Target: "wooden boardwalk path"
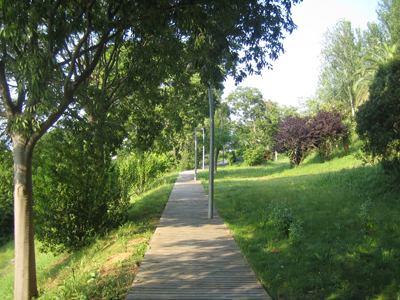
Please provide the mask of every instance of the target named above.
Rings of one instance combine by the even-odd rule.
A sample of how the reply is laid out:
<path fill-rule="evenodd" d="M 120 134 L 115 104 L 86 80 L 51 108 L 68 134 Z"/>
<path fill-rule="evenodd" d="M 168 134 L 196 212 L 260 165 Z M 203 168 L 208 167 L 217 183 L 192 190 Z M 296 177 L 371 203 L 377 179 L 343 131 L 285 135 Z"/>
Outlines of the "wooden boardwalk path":
<path fill-rule="evenodd" d="M 126 300 L 142 299 L 271 299 L 258 281 L 225 225 L 214 208 L 213 219 L 207 219 L 208 203 L 208 197 L 199 181 L 193 181 L 194 171 L 187 171 L 180 174 L 171 193 L 170 197 L 141 265 L 138 273 L 127 296 Z"/>

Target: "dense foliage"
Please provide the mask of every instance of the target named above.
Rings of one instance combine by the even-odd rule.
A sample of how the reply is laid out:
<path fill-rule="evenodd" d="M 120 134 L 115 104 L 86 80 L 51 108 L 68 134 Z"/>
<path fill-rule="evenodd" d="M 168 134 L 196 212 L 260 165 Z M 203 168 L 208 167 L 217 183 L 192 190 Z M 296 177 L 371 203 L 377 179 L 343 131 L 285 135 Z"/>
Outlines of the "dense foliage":
<path fill-rule="evenodd" d="M 0 245 L 7 241 L 11 237 L 13 233 L 13 164 L 12 153 L 0 140 L 0 162 L 1 160 L 0 169 Z"/>
<path fill-rule="evenodd" d="M 266 148 L 273 145 L 273 138 L 276 133 L 279 120 L 279 111 L 278 104 L 270 100 L 264 100 L 262 95 L 258 89 L 247 87 L 243 88 L 239 87 L 228 96 L 228 102 L 232 111 L 232 115 L 236 117 L 233 128 L 234 130 L 234 134 L 240 139 L 242 146 L 254 148 L 260 146 Z"/>
<path fill-rule="evenodd" d="M 324 159 L 326 161 L 328 157 L 333 151 L 334 145 L 338 140 L 338 139 L 346 137 L 349 133 L 347 126 L 343 124 L 341 115 L 337 112 L 331 112 L 320 110 L 316 116 L 312 117 L 309 129 L 310 130 L 310 134 L 313 138 L 313 144 L 318 150 L 320 154 Z"/>
<path fill-rule="evenodd" d="M 275 137 L 275 143 L 274 150 L 284 154 L 288 156 L 290 160 L 291 166 L 296 166 L 300 164 L 304 159 L 309 151 L 313 141 L 309 135 L 308 137 L 308 121 L 311 119 L 308 117 L 304 117 L 290 116 L 283 119 L 280 123 L 278 128 L 279 132 Z"/>
<path fill-rule="evenodd" d="M 171 163 L 166 155 L 159 155 L 152 153 L 132 152 L 128 154 L 121 153 L 117 158 L 120 171 L 120 176 L 119 180 L 122 186 L 123 193 L 126 193 L 126 197 L 136 196 L 146 191 L 151 184 L 158 178 L 170 170 Z"/>
<path fill-rule="evenodd" d="M 36 236 L 38 240 L 42 242 L 42 250 L 59 252 L 64 250 L 71 251 L 81 248 L 91 242 L 96 235 L 101 235 L 108 230 L 116 227 L 125 219 L 127 207 L 129 203 L 128 198 L 124 197 L 119 182 L 119 171 L 109 159 L 103 159 L 97 146 L 90 138 L 91 134 L 77 130 L 72 131 L 56 130 L 51 131 L 39 144 L 34 175 L 34 188 Z"/>
<path fill-rule="evenodd" d="M 396 59 L 380 67 L 377 72 L 373 83 L 370 87 L 370 97 L 368 101 L 360 107 L 356 115 L 357 126 L 356 130 L 360 137 L 364 142 L 364 151 L 371 156 L 382 160 L 382 164 L 384 168 L 400 171 L 400 103 L 400 91 L 399 87 L 400 77 L 400 60 Z"/>
<path fill-rule="evenodd" d="M 361 50 L 362 45 L 361 32 L 359 29 L 354 30 L 350 21 L 339 21 L 333 29 L 326 32 L 324 43 L 321 53 L 322 57 L 322 65 L 320 77 L 320 82 L 318 91 L 319 97 L 323 102 L 334 103 L 337 109 L 351 110 L 353 116 L 357 105 L 354 93 L 353 86 L 356 80 L 354 74 L 360 66 L 362 53 Z"/>
<path fill-rule="evenodd" d="M 244 163 L 250 166 L 255 166 L 259 165 L 263 162 L 264 158 L 264 148 L 260 147 L 255 147 L 257 148 L 248 148 L 245 150 L 243 155 Z"/>
<path fill-rule="evenodd" d="M 232 152 L 228 152 L 228 164 L 231 165 L 232 165 L 237 162 L 237 159 L 234 151 L 230 151 Z"/>
<path fill-rule="evenodd" d="M 275 137 L 276 143 L 274 149 L 279 152 L 287 155 L 290 160 L 291 166 L 296 166 L 302 163 L 309 152 L 314 149 L 318 149 L 325 160 L 333 150 L 334 143 L 340 138 L 348 135 L 347 127 L 342 123 L 342 119 L 339 113 L 320 110 L 315 117 L 305 116 L 307 117 L 290 116 L 282 119 L 279 125 L 279 132 Z"/>

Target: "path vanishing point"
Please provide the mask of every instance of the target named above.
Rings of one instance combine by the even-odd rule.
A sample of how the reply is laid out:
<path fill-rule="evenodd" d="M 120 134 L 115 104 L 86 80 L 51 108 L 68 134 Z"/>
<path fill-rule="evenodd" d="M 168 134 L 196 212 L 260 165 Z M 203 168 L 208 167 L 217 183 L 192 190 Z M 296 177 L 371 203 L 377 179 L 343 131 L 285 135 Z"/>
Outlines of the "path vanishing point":
<path fill-rule="evenodd" d="M 207 219 L 208 205 L 208 197 L 199 181 L 194 181 L 194 171 L 186 171 L 180 173 L 150 244 L 142 262 L 137 275 L 127 296 L 126 300 L 146 299 L 250 299 L 271 299 L 255 276 L 226 226 L 214 208 L 213 219 Z"/>

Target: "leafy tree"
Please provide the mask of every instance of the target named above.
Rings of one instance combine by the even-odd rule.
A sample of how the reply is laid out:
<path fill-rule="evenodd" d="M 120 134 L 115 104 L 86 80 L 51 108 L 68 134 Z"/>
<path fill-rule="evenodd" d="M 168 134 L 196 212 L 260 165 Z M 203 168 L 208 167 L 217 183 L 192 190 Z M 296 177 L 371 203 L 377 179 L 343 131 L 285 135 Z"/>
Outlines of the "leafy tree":
<path fill-rule="evenodd" d="M 362 58 L 360 68 L 355 72 L 356 80 L 353 87 L 357 103 L 361 104 L 368 100 L 369 92 L 368 88 L 372 82 L 379 64 L 386 62 L 398 54 L 398 48 L 396 45 L 392 45 L 388 31 L 382 23 L 368 23 L 368 28 L 362 32 Z"/>
<path fill-rule="evenodd" d="M 238 87 L 235 91 L 228 95 L 228 102 L 231 106 L 234 114 L 238 119 L 236 123 L 236 129 L 239 134 L 246 141 L 248 145 L 257 144 L 260 136 L 259 128 L 258 124 L 260 119 L 263 115 L 265 111 L 265 107 L 262 95 L 258 89 L 249 87 Z"/>
<path fill-rule="evenodd" d="M 364 143 L 364 151 L 373 157 L 381 160 L 384 168 L 391 170 L 400 171 L 400 134 L 399 130 L 400 110 L 400 91 L 399 87 L 400 75 L 400 59 L 394 59 L 378 68 L 375 78 L 370 88 L 370 96 L 369 100 L 359 107 L 356 117 L 357 126 L 356 131 Z"/>
<path fill-rule="evenodd" d="M 75 0 L 36 2 L 1 0 L 0 27 L 2 31 L 0 37 L 0 84 L 1 100 L 0 115 L 7 119 L 7 131 L 13 142 L 14 163 L 15 263 L 14 299 L 29 299 L 38 294 L 37 288 L 33 233 L 32 159 L 35 146 L 41 138 L 61 117 L 70 108 L 80 108 L 77 92 L 88 81 L 93 80 L 92 75 L 108 45 L 116 45 L 121 38 L 140 40 L 150 35 L 161 36 L 168 30 L 172 30 L 187 46 L 193 66 L 200 74 L 203 82 L 210 80 L 214 83 L 222 82 L 225 75 L 233 75 L 238 82 L 251 72 L 260 73 L 263 68 L 271 66 L 269 60 L 275 60 L 283 49 L 281 42 L 284 31 L 291 32 L 296 28 L 291 18 L 291 6 L 302 0 L 283 0 L 272 2 L 242 1 L 185 1 L 173 2 L 164 0 L 156 1 L 95 1 L 85 2 Z"/>
<path fill-rule="evenodd" d="M 113 37 L 121 35 L 123 31 L 119 22 L 121 11 L 112 5 L 102 5 L 93 1 L 87 5 L 79 1 L 57 2 L 50 4 L 21 1 L 15 2 L 1 1 L 2 12 L 0 21 L 2 29 L 0 40 L 1 51 L 0 68 L 0 87 L 3 105 L 1 111 L 2 116 L 7 118 L 7 131 L 13 140 L 14 162 L 14 192 L 15 276 L 14 295 L 15 299 L 29 299 L 38 294 L 36 280 L 33 228 L 32 161 L 34 147 L 47 130 L 60 118 L 70 104 L 75 101 L 74 94 L 81 84 L 88 79 L 102 54 L 103 48 Z M 90 55 L 92 59 L 89 64 L 83 64 L 79 61 L 86 55 Z"/>
<path fill-rule="evenodd" d="M 326 161 L 328 156 L 333 150 L 333 143 L 337 141 L 339 138 L 347 136 L 348 130 L 346 126 L 342 123 L 342 119 L 339 113 L 320 110 L 314 117 L 308 116 L 303 117 L 291 116 L 283 118 L 279 125 L 279 132 L 275 138 L 276 144 L 274 149 L 279 152 L 284 153 L 289 157 L 291 166 L 297 166 L 301 164 L 309 152 L 314 149 L 318 149 Z"/>
<path fill-rule="evenodd" d="M 359 68 L 362 56 L 362 47 L 361 32 L 359 29 L 353 30 L 350 21 L 339 21 L 332 30 L 328 30 L 325 34 L 325 39 L 321 53 L 322 55 L 322 68 L 318 90 L 318 95 L 321 100 L 328 103 L 335 103 L 336 109 L 350 109 L 353 117 L 355 113 L 355 108 L 358 104 L 355 97 L 353 87 L 356 78 L 354 74 Z"/>
<path fill-rule="evenodd" d="M 311 117 L 304 117 L 290 116 L 281 120 L 278 127 L 279 132 L 275 137 L 275 143 L 274 150 L 280 153 L 283 153 L 289 157 L 291 166 L 297 166 L 302 163 L 311 148 L 313 140 L 309 135 L 308 127 L 307 123 L 310 121 Z"/>
<path fill-rule="evenodd" d="M 154 112 L 157 117 L 157 121 L 160 127 L 159 131 L 155 136 L 155 141 L 154 150 L 159 152 L 168 151 L 175 147 L 177 154 L 186 142 L 182 143 L 187 137 L 193 135 L 193 129 L 203 122 L 209 114 L 208 94 L 207 89 L 202 83 L 198 74 L 184 74 L 174 77 L 172 81 L 164 84 L 163 97 L 163 101 L 155 108 Z M 136 137 L 137 143 L 141 143 L 140 132 L 136 132 Z"/>
<path fill-rule="evenodd" d="M 300 108 L 299 109 L 302 115 L 304 115 L 315 116 L 320 109 L 322 108 L 323 104 L 323 102 L 316 97 L 314 96 L 315 97 L 310 97 L 300 98 L 299 100 L 299 104 Z"/>
<path fill-rule="evenodd" d="M 357 103 L 361 104 L 368 100 L 369 94 L 369 89 L 379 65 L 387 62 L 395 57 L 399 54 L 397 43 L 392 41 L 391 34 L 392 29 L 390 29 L 389 23 L 393 25 L 390 19 L 395 15 L 390 13 L 400 2 L 396 1 L 380 1 L 378 7 L 378 16 L 380 20 L 379 24 L 373 23 L 368 23 L 368 28 L 362 32 L 362 41 L 363 45 L 361 65 L 354 75 L 357 77 L 353 87 Z M 397 19 L 392 21 L 397 22 Z"/>
<path fill-rule="evenodd" d="M 391 45 L 395 45 L 400 43 L 400 0 L 380 0 L 378 3 L 377 14 L 378 12 L 378 17 L 381 22 L 389 33 L 390 37 Z"/>
<path fill-rule="evenodd" d="M 92 75 L 92 80 L 87 82 L 84 88 L 78 90 L 80 104 L 79 107 L 84 107 L 87 121 L 94 126 L 95 139 L 99 141 L 100 151 L 104 153 L 104 146 L 112 146 L 110 150 L 115 150 L 121 143 L 126 134 L 125 129 L 132 130 L 130 126 L 123 128 L 127 120 L 133 125 L 136 139 L 136 147 L 146 148 L 150 146 L 162 128 L 160 112 L 164 104 L 176 101 L 166 90 L 166 86 L 173 86 L 177 89 L 181 88 L 180 93 L 188 97 L 192 97 L 183 86 L 192 86 L 193 76 L 197 75 L 192 72 L 187 72 L 188 48 L 172 28 L 166 27 L 159 36 L 152 32 L 144 34 L 139 40 L 134 36 L 129 36 L 124 39 L 117 39 L 114 44 L 108 46 Z M 178 104 L 174 107 L 174 112 L 178 111 Z M 191 88 L 192 94 L 195 89 Z"/>
<path fill-rule="evenodd" d="M 231 136 L 229 127 L 230 110 L 228 104 L 225 102 L 219 105 L 216 110 L 215 125 L 217 129 L 215 133 L 215 139 L 214 143 L 215 147 L 214 170 L 214 172 L 217 172 L 218 159 L 220 151 L 224 149 L 222 148 L 229 143 L 231 139 Z"/>
<path fill-rule="evenodd" d="M 373 81 L 377 70 L 380 65 L 385 63 L 391 60 L 397 56 L 399 52 L 396 45 L 390 46 L 385 43 L 375 46 L 374 51 L 368 51 L 366 56 L 362 59 L 362 64 L 355 74 L 360 76 L 358 80 L 354 84 L 355 97 L 359 100 L 356 102 L 361 104 L 368 100 L 369 94 L 369 87 Z"/>
<path fill-rule="evenodd" d="M 327 161 L 328 155 L 333 152 L 334 143 L 338 141 L 338 139 L 348 136 L 348 128 L 343 124 L 342 119 L 339 113 L 333 111 L 329 112 L 324 110 L 321 110 L 309 121 L 308 128 L 310 139 L 310 143 L 319 150 L 320 154 L 323 156 L 325 161 Z"/>
<path fill-rule="evenodd" d="M 280 108 L 280 116 L 281 118 L 292 117 L 300 117 L 301 115 L 301 113 L 297 110 L 299 110 L 298 107 L 291 106 L 289 107 L 284 106 Z"/>
<path fill-rule="evenodd" d="M 235 134 L 246 143 L 248 147 L 256 148 L 260 145 L 264 147 L 272 146 L 273 141 L 273 137 L 276 133 L 279 119 L 279 111 L 277 103 L 263 100 L 262 95 L 258 89 L 247 87 L 243 88 L 239 86 L 235 91 L 228 96 L 228 103 L 231 105 L 233 113 L 237 119 L 235 126 Z"/>
<path fill-rule="evenodd" d="M 390 45 L 390 36 L 387 30 L 384 25 L 380 22 L 377 23 L 373 22 L 368 22 L 367 25 L 367 29 L 363 30 L 362 33 L 362 42 L 363 44 L 362 49 L 363 55 L 366 55 L 368 51 L 372 50 L 376 47 L 385 43 Z"/>

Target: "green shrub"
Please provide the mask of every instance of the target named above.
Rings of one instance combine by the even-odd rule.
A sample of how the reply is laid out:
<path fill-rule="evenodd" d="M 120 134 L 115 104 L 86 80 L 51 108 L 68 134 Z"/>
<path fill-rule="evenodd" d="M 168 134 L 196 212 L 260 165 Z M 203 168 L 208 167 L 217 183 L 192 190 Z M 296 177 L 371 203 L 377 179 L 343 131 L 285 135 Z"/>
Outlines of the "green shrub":
<path fill-rule="evenodd" d="M 297 219 L 290 224 L 289 233 L 289 240 L 291 244 L 297 244 L 303 241 L 305 233 L 303 227 L 304 222 L 302 220 L 298 219 Z"/>
<path fill-rule="evenodd" d="M 56 252 L 77 250 L 90 243 L 97 235 L 101 235 L 108 230 L 116 227 L 124 221 L 129 203 L 128 199 L 122 197 L 118 168 L 108 159 L 103 159 L 98 150 L 98 146 L 82 138 L 80 132 L 53 130 L 37 145 L 36 164 L 34 176 L 35 230 L 36 236 L 42 243 L 42 250 Z"/>
<path fill-rule="evenodd" d="M 278 235 L 278 236 L 282 235 L 286 237 L 290 237 L 289 236 L 291 225 L 293 221 L 293 212 L 291 208 L 288 203 L 284 202 L 280 203 L 276 203 L 272 202 L 269 207 L 270 217 L 271 226 L 275 229 Z"/>
<path fill-rule="evenodd" d="M 4 145 L 0 145 L 0 162 L 1 160 L 0 169 L 0 245 L 1 245 L 8 241 L 12 235 L 13 231 L 13 161 L 12 152 L 7 149 Z"/>
<path fill-rule="evenodd" d="M 262 148 L 258 148 L 254 149 L 249 148 L 244 151 L 243 157 L 245 164 L 249 165 L 250 166 L 255 166 L 260 165 L 263 161 L 264 157 L 263 150 Z"/>
<path fill-rule="evenodd" d="M 133 195 L 138 195 L 144 192 L 149 186 L 153 182 L 164 174 L 170 170 L 170 164 L 167 155 L 159 155 L 152 153 L 144 153 L 142 152 L 138 153 L 133 152 L 118 158 L 118 163 L 120 170 L 120 182 L 125 195 L 129 197 Z"/>
<path fill-rule="evenodd" d="M 228 161 L 229 165 L 234 165 L 232 164 L 236 163 L 237 159 L 236 158 L 235 152 L 231 151 L 233 152 L 229 152 L 228 155 Z"/>

